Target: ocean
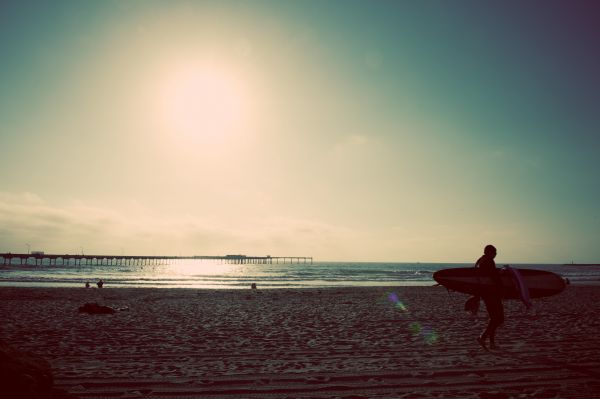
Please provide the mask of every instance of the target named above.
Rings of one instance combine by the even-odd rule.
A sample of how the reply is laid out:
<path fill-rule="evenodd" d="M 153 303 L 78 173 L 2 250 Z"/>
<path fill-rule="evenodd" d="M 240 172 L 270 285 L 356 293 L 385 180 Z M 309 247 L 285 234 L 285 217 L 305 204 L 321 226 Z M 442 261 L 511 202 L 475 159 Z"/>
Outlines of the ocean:
<path fill-rule="evenodd" d="M 0 265 L 0 286 L 83 287 L 87 281 L 93 286 L 101 278 L 107 287 L 199 288 L 218 289 L 230 289 L 249 288 L 253 282 L 260 289 L 345 287 L 364 286 L 435 285 L 432 274 L 437 270 L 456 267 L 472 267 L 474 263 L 419 263 L 335 262 L 252 264 L 229 264 L 221 261 L 193 260 L 163 261 L 155 265 L 131 265 L 125 264 L 103 265 L 36 265 L 32 259 L 28 265 L 18 265 L 16 260 L 13 265 Z M 551 271 L 569 279 L 573 284 L 600 284 L 600 265 L 516 264 L 511 266 L 522 268 L 532 268 Z"/>

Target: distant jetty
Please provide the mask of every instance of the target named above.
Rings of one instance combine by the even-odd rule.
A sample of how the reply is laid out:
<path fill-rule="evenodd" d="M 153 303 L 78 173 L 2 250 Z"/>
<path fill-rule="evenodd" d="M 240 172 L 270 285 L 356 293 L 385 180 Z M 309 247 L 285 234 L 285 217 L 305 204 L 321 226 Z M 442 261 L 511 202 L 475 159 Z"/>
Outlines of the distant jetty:
<path fill-rule="evenodd" d="M 40 251 L 33 251 L 27 254 L 11 253 L 0 253 L 0 264 L 6 265 L 10 265 L 14 264 L 13 260 L 18 258 L 20 266 L 28 263 L 32 258 L 36 265 L 40 265 L 47 261 L 46 264 L 53 265 L 61 264 L 62 265 L 111 265 L 115 264 L 138 265 L 156 265 L 168 261 L 191 260 L 208 260 L 231 264 L 243 264 L 304 263 L 313 263 L 313 257 L 303 256 L 249 256 L 245 255 L 203 256 L 151 256 L 143 255 L 139 256 L 107 255 L 46 254 Z"/>

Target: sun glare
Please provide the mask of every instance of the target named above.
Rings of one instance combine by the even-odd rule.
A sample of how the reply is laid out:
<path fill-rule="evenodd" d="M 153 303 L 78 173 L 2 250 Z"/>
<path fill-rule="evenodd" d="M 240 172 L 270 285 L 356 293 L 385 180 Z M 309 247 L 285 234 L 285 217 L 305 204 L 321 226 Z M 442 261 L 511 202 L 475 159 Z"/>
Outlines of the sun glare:
<path fill-rule="evenodd" d="M 228 75 L 224 70 L 196 66 L 182 69 L 171 74 L 163 98 L 164 102 L 163 106 L 166 116 L 169 130 L 174 130 L 188 134 L 199 135 L 203 137 L 217 137 L 229 133 L 241 125 L 243 110 L 243 103 L 240 89 L 233 76 Z"/>
<path fill-rule="evenodd" d="M 231 273 L 238 269 L 239 265 L 230 264 L 207 260 L 191 260 L 183 260 L 176 262 L 171 266 L 174 273 L 185 276 L 198 275 L 226 275 Z"/>

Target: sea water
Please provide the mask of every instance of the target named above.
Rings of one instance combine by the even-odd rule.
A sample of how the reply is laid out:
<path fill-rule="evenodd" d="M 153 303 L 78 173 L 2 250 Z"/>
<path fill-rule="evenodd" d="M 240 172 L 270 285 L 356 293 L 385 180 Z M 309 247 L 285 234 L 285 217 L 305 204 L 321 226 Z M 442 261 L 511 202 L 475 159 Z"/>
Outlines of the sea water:
<path fill-rule="evenodd" d="M 456 267 L 472 267 L 474 263 L 393 263 L 371 262 L 314 262 L 259 264 L 232 264 L 221 261 L 197 260 L 164 260 L 152 265 L 131 265 L 123 263 L 116 263 L 112 265 L 95 265 L 90 264 L 72 265 L 49 265 L 47 261 L 41 265 L 35 265 L 32 258 L 29 264 L 19 265 L 16 259 L 12 265 L 0 265 L 0 286 L 82 287 L 88 281 L 92 286 L 101 278 L 107 287 L 201 288 L 223 289 L 238 288 L 249 288 L 252 283 L 256 283 L 259 288 L 310 288 L 368 286 L 435 285 L 432 275 L 437 270 Z M 600 266 L 544 264 L 515 264 L 514 267 L 540 269 L 554 272 L 568 279 L 574 284 L 581 283 L 600 284 Z"/>

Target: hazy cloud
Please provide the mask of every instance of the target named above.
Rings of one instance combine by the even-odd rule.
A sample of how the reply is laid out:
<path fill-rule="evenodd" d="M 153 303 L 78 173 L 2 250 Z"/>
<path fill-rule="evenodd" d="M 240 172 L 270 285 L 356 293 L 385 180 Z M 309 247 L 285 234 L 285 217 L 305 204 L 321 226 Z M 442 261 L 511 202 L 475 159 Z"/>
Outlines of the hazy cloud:
<path fill-rule="evenodd" d="M 234 253 L 244 253 L 252 255 L 321 256 L 333 252 L 347 253 L 352 247 L 354 233 L 350 230 L 308 220 L 279 218 L 240 221 L 239 225 L 229 226 L 214 220 L 205 220 L 191 216 L 183 217 L 162 216 L 158 218 L 143 208 L 133 212 L 120 213 L 78 203 L 72 206 L 57 206 L 46 203 L 40 197 L 30 193 L 0 193 L 0 251 L 24 252 L 26 243 L 30 244 L 32 250 L 42 250 L 53 253 L 94 253 L 184 255 L 214 255 Z"/>

